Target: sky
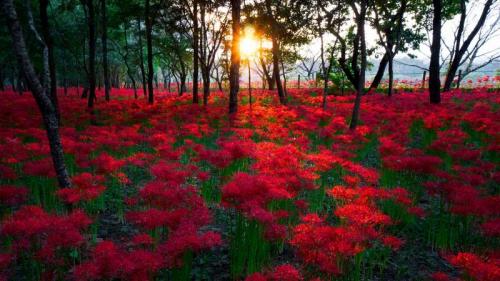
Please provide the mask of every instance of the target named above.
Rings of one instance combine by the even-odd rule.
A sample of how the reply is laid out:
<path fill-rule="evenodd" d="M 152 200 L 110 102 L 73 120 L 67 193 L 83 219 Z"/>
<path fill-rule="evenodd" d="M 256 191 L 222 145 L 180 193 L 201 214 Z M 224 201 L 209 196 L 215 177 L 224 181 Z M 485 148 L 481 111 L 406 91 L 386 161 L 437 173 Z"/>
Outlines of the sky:
<path fill-rule="evenodd" d="M 500 3 L 497 2 L 484 27 L 484 30 L 491 29 L 497 30 L 491 38 L 484 46 L 481 50 L 481 53 L 487 53 L 491 55 L 496 54 L 500 54 L 500 23 L 497 18 L 500 17 Z M 476 23 L 484 6 L 484 0 L 480 0 L 478 1 L 470 1 L 477 3 L 474 5 L 469 5 L 470 15 L 466 23 L 466 29 L 467 35 L 472 30 Z M 444 23 L 442 30 L 442 37 L 444 42 L 453 42 L 455 33 L 457 29 L 459 21 L 459 17 L 458 16 L 453 19 Z M 320 40 L 318 38 L 302 48 L 300 52 L 303 56 L 320 55 Z M 417 56 L 419 60 L 428 61 L 430 57 L 430 51 L 429 47 L 430 41 L 426 40 L 421 45 L 419 49 L 410 53 Z M 367 24 L 366 29 L 366 39 L 368 47 L 372 47 L 376 45 L 376 41 L 378 38 L 377 32 Z M 333 42 L 335 38 L 331 35 L 325 36 L 325 41 L 329 42 Z M 407 54 L 399 54 L 395 59 L 409 58 Z M 441 51 L 444 53 L 448 50 L 443 46 Z"/>

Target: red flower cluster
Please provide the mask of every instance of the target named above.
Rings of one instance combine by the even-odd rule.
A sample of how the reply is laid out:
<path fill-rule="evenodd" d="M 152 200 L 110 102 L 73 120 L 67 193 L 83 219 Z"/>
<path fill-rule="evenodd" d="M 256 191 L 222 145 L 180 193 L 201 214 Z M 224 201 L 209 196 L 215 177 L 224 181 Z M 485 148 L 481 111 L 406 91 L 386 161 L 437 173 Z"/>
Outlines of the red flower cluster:
<path fill-rule="evenodd" d="M 162 267 L 162 260 L 160 255 L 151 251 L 140 249 L 133 250 L 129 252 L 121 249 L 111 241 L 103 241 L 96 245 L 91 254 L 90 260 L 75 267 L 73 274 L 75 280 L 80 281 L 105 280 L 106 279 L 112 280 L 116 279 L 132 281 L 141 281 L 152 280 L 153 275 Z"/>
<path fill-rule="evenodd" d="M 104 176 L 95 176 L 89 173 L 83 173 L 78 175 L 77 175 L 72 178 L 73 184 L 72 188 L 65 188 L 57 190 L 57 195 L 65 202 L 70 204 L 74 204 L 83 201 L 90 201 L 98 197 L 105 191 L 106 187 L 103 185 L 105 180 Z"/>
<path fill-rule="evenodd" d="M 259 273 L 255 273 L 247 277 L 244 281 L 299 281 L 303 280 L 303 278 L 298 270 L 294 266 L 287 264 L 277 266 L 270 272 L 265 274 Z"/>
<path fill-rule="evenodd" d="M 249 219 L 254 219 L 267 226 L 268 235 L 273 233 L 272 237 L 283 238 L 285 235 L 285 228 L 278 224 L 278 220 L 284 215 L 280 213 L 274 213 L 268 210 L 269 203 L 275 200 L 283 200 L 292 199 L 295 195 L 284 188 L 283 179 L 265 175 L 252 175 L 245 173 L 237 173 L 230 182 L 223 187 L 222 196 L 223 204 L 229 207 L 233 207 L 245 214 Z"/>
<path fill-rule="evenodd" d="M 0 185 L 0 203 L 3 204 L 11 206 L 16 205 L 23 203 L 26 199 L 28 194 L 28 190 L 26 188 L 22 187 L 18 187 L 10 185 Z"/>
<path fill-rule="evenodd" d="M 475 280 L 480 281 L 495 281 L 500 280 L 500 259 L 496 258 L 492 258 L 489 260 L 483 260 L 478 256 L 474 254 L 470 253 L 459 253 L 455 256 L 449 257 L 450 263 L 455 266 L 464 270 L 466 274 Z"/>
<path fill-rule="evenodd" d="M 8 237 L 14 241 L 11 247 L 12 254 L 17 255 L 25 251 L 33 251 L 44 263 L 53 263 L 62 262 L 62 260 L 58 260 L 56 254 L 58 249 L 76 247 L 80 246 L 84 241 L 81 231 L 87 228 L 91 221 L 84 212 L 80 210 L 76 210 L 68 216 L 59 216 L 48 214 L 38 206 L 24 206 L 9 218 L 2 223 L 1 230 L 2 237 Z"/>
<path fill-rule="evenodd" d="M 221 238 L 219 234 L 209 231 L 201 234 L 201 228 L 205 226 L 211 222 L 211 215 L 203 200 L 192 187 L 184 187 L 168 182 L 157 180 L 147 184 L 140 192 L 140 198 L 142 202 L 152 207 L 148 209 L 140 211 L 132 211 L 127 214 L 127 219 L 132 222 L 148 230 L 163 227 L 168 228 L 168 237 L 160 237 L 158 252 L 168 267 L 176 267 L 182 265 L 182 260 L 183 254 L 187 251 L 198 251 L 216 246 L 221 244 Z M 165 175 L 158 171 L 157 166 L 158 175 Z"/>

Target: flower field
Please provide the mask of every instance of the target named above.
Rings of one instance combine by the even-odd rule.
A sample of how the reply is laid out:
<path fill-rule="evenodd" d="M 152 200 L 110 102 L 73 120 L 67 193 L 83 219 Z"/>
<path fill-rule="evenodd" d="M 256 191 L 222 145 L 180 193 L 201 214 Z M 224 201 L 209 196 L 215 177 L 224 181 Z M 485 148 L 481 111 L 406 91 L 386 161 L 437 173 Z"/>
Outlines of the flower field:
<path fill-rule="evenodd" d="M 114 99 L 108 103 L 98 102 L 92 115 L 73 87 L 66 96 L 59 94 L 62 122 L 60 132 L 73 187 L 59 189 L 44 128 L 35 102 L 29 93 L 2 92 L 0 107 L 0 280 L 245 280 L 249 281 L 348 280 L 461 280 L 500 281 L 500 96 L 497 91 L 480 87 L 443 93 L 443 104 L 429 105 L 427 92 L 402 92 L 390 98 L 379 93 L 363 96 L 359 126 L 353 132 L 348 127 L 354 96 L 329 96 L 327 110 L 321 109 L 321 89 L 288 89 L 289 106 L 281 106 L 273 92 L 254 90 L 254 103 L 250 106 L 245 92 L 241 92 L 239 112 L 230 118 L 227 113 L 228 97 L 222 93 L 213 93 L 206 107 L 191 104 L 191 97 L 157 91 L 155 105 L 134 99 L 132 90 L 113 88 Z"/>

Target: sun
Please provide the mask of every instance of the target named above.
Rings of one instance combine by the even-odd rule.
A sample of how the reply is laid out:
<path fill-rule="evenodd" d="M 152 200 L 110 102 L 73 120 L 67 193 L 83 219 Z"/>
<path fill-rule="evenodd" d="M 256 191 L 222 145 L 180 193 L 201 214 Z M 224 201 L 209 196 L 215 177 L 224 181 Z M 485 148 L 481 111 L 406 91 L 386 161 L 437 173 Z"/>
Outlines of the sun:
<path fill-rule="evenodd" d="M 244 36 L 241 38 L 240 43 L 240 52 L 241 56 L 248 59 L 249 58 L 253 57 L 257 52 L 259 48 L 259 43 L 256 37 L 255 36 L 255 30 L 253 27 L 249 26 L 245 28 L 244 32 Z"/>

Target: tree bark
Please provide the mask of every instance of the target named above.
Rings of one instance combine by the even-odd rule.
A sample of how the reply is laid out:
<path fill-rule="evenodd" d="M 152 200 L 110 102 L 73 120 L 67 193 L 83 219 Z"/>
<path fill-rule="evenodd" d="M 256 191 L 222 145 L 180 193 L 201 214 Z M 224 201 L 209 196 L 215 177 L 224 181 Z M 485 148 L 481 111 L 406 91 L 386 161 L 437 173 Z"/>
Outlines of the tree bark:
<path fill-rule="evenodd" d="M 146 24 L 146 32 L 147 48 L 148 78 L 148 104 L 154 104 L 153 82 L 154 72 L 153 68 L 152 33 L 152 21 L 150 11 L 150 0 L 146 0 L 145 18 Z"/>
<path fill-rule="evenodd" d="M 111 91 L 110 82 L 108 62 L 107 37 L 107 17 L 106 4 L 106 0 L 100 0 L 101 4 L 102 33 L 102 39 L 101 37 L 102 45 L 102 54 L 103 72 L 104 76 L 105 96 L 105 100 L 108 101 L 110 100 L 110 89 Z"/>
<path fill-rule="evenodd" d="M 230 80 L 230 88 L 229 109 L 229 113 L 233 114 L 237 112 L 238 102 L 239 82 L 240 60 L 241 60 L 239 51 L 240 35 L 241 0 L 231 0 L 232 18 L 232 34 L 231 59 L 231 63 L 229 76 Z"/>
<path fill-rule="evenodd" d="M 58 101 L 57 92 L 56 68 L 54 52 L 53 42 L 52 38 L 50 34 L 50 28 L 47 11 L 49 3 L 49 0 L 40 0 L 39 4 L 40 10 L 40 18 L 42 30 L 42 34 L 44 42 L 48 51 L 48 59 L 50 82 L 49 90 L 50 94 L 50 97 L 55 107 L 57 117 L 59 120 L 60 116 L 59 105 Z"/>
<path fill-rule="evenodd" d="M 393 54 L 390 54 L 389 57 L 389 70 L 388 68 L 389 74 L 389 79 L 388 92 L 388 96 L 391 97 L 393 93 L 394 71 L 393 73 L 393 62 L 394 58 Z"/>
<path fill-rule="evenodd" d="M 64 154 L 62 145 L 59 134 L 59 125 L 54 104 L 38 78 L 28 54 L 22 31 L 13 2 L 12 0 L 0 0 L 1 9 L 6 19 L 13 43 L 13 49 L 19 64 L 26 78 L 29 87 L 35 99 L 43 118 L 44 125 L 46 129 L 48 139 L 52 158 L 58 181 L 60 188 L 71 187 L 70 178 L 64 162 Z"/>
<path fill-rule="evenodd" d="M 274 80 L 275 80 L 278 92 L 279 99 L 281 104 L 284 105 L 286 104 L 286 99 L 285 94 L 282 83 L 281 84 L 280 69 L 279 65 L 280 59 L 280 54 L 279 45 L 278 41 L 274 35 L 273 34 L 272 43 L 272 48 L 273 66 L 273 70 Z"/>
<path fill-rule="evenodd" d="M 389 56 L 387 52 L 386 52 L 382 58 L 379 64 L 379 66 L 376 74 L 369 88 L 369 92 L 370 90 L 378 88 L 379 85 L 382 80 L 385 70 L 389 61 Z"/>
<path fill-rule="evenodd" d="M 147 96 L 147 90 L 146 73 L 144 63 L 144 56 L 142 39 L 141 28 L 141 21 L 139 17 L 137 19 L 138 39 L 139 48 L 140 54 L 140 61 L 139 65 L 141 72 L 142 84 L 144 98 L 145 97 Z"/>
<path fill-rule="evenodd" d="M 96 55 L 95 24 L 95 10 L 93 0 L 85 0 L 87 6 L 88 14 L 87 22 L 88 28 L 89 60 L 89 83 L 88 108 L 93 108 L 96 97 L 96 80 L 95 59 Z"/>
<path fill-rule="evenodd" d="M 442 0 L 433 0 L 433 35 L 431 49 L 431 57 L 429 71 L 429 87 L 430 103 L 435 104 L 439 104 L 441 101 L 440 86 L 440 65 L 439 58 L 440 60 L 441 37 L 441 28 L 442 6 Z"/>
<path fill-rule="evenodd" d="M 199 79 L 198 75 L 199 71 L 199 31 L 198 16 L 198 12 L 199 0 L 194 0 L 193 23 L 193 91 L 192 89 L 193 95 L 193 104 L 199 104 L 198 87 L 198 83 Z"/>
<path fill-rule="evenodd" d="M 366 0 L 362 0 L 360 4 L 360 9 L 359 14 L 356 15 L 357 27 L 357 31 L 359 39 L 361 56 L 361 64 L 359 70 L 357 90 L 353 111 L 350 125 L 350 129 L 353 130 L 357 127 L 359 120 L 360 107 L 361 103 L 361 99 L 364 93 L 365 75 L 366 68 L 367 64 L 367 55 L 365 35 L 365 22 L 366 18 L 367 2 Z M 353 8 L 356 9 L 354 5 L 353 3 Z M 357 47 L 354 48 L 357 49 Z"/>

